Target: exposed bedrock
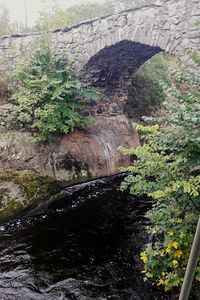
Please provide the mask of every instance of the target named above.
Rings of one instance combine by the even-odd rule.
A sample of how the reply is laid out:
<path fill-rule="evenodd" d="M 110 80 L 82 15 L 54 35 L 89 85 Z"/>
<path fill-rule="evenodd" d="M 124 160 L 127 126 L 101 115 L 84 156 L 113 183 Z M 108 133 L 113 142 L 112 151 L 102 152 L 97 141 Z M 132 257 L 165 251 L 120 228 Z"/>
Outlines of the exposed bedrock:
<path fill-rule="evenodd" d="M 0 168 L 6 169 L 11 168 L 22 170 L 34 170 L 39 172 L 43 175 L 48 175 L 60 180 L 65 180 L 74 182 L 102 176 L 109 175 L 119 172 L 119 167 L 128 166 L 128 158 L 120 153 L 117 149 L 120 145 L 127 146 L 137 146 L 139 142 L 137 134 L 134 130 L 125 115 L 113 117 L 96 117 L 94 125 L 84 131 L 76 131 L 66 136 L 58 137 L 54 143 L 36 144 L 32 144 L 30 134 L 22 132 L 5 132 L 0 134 Z"/>

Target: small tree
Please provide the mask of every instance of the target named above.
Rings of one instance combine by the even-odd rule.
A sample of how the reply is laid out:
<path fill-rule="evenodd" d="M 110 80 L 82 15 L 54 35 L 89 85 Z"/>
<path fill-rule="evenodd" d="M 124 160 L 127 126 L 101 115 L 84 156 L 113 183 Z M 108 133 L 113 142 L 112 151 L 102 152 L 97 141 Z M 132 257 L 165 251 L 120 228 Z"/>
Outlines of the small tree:
<path fill-rule="evenodd" d="M 11 99 L 14 105 L 11 117 L 12 124 L 20 124 L 28 130 L 36 132 L 38 135 L 37 139 L 41 141 L 46 141 L 51 139 L 56 134 L 66 134 L 74 130 L 74 128 L 82 128 L 89 124 L 89 119 L 85 118 L 81 113 L 81 110 L 85 107 L 84 98 L 94 99 L 98 99 L 102 96 L 96 89 L 90 88 L 84 88 L 79 85 L 77 81 L 72 75 L 69 69 L 64 62 L 63 58 L 54 54 L 50 46 L 46 43 L 32 54 L 29 60 L 23 64 L 19 66 L 15 73 L 15 77 L 17 81 L 17 85 Z"/>
<path fill-rule="evenodd" d="M 44 10 L 39 12 L 39 16 L 34 27 L 35 30 L 40 31 L 45 31 L 54 30 L 58 28 L 66 27 L 69 23 L 69 15 L 68 11 L 58 6 L 54 6 L 50 15 L 48 14 L 50 13 Z"/>
<path fill-rule="evenodd" d="M 142 135 L 142 145 L 136 148 L 127 149 L 121 148 L 124 153 L 135 158 L 133 165 L 126 169 L 130 174 L 124 181 L 121 186 L 122 190 L 129 188 L 131 193 L 135 195 L 147 195 L 155 200 L 153 207 L 147 214 L 150 220 L 150 225 L 146 228 L 152 239 L 152 244 L 148 246 L 141 254 L 141 258 L 144 264 L 144 270 L 145 280 L 150 280 L 158 286 L 163 286 L 166 291 L 181 285 L 186 267 L 195 230 L 200 210 L 200 92 L 199 88 L 200 80 L 200 75 L 198 71 L 189 74 L 177 73 L 176 80 L 177 90 L 172 90 L 171 94 L 173 101 L 165 105 L 166 112 L 165 116 L 145 119 L 157 125 L 148 126 L 144 126 L 137 124 L 134 125 Z M 196 273 L 196 282 L 200 282 L 200 261 Z"/>

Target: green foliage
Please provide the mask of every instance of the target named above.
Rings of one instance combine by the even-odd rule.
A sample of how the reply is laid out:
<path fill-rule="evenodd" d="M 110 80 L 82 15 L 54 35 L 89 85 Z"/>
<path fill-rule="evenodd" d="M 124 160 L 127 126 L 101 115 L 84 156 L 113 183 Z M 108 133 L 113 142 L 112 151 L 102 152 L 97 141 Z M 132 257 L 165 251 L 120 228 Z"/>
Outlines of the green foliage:
<path fill-rule="evenodd" d="M 144 263 L 144 270 L 145 280 L 150 280 L 158 286 L 163 286 L 166 291 L 181 285 L 186 267 L 199 214 L 200 203 L 200 104 L 199 73 L 197 71 L 188 74 L 182 73 L 176 74 L 175 83 L 177 90 L 171 89 L 171 101 L 165 104 L 165 115 L 160 117 L 144 118 L 155 126 L 145 126 L 137 124 L 134 125 L 140 133 L 142 142 L 140 147 L 128 149 L 120 147 L 124 154 L 136 158 L 131 166 L 123 170 L 131 173 L 129 174 L 122 184 L 121 189 L 123 190 L 128 188 L 133 195 L 147 195 L 155 200 L 153 207 L 147 214 L 150 220 L 150 224 L 147 229 L 152 239 L 152 244 L 148 246 L 141 254 L 141 259 Z M 199 262 L 195 279 L 200 282 L 200 260 Z"/>
<path fill-rule="evenodd" d="M 97 2 L 88 2 L 78 5 L 74 5 L 67 9 L 61 7 L 55 2 L 51 10 L 51 12 L 47 9 L 43 9 L 39 14 L 39 18 L 38 18 L 35 26 L 35 30 L 54 30 L 54 29 L 66 27 L 67 25 L 71 25 L 86 20 L 105 15 L 110 14 L 114 12 L 114 7 L 109 3 L 105 4 L 101 4 Z"/>
<path fill-rule="evenodd" d="M 103 16 L 106 15 L 111 14 L 114 12 L 112 4 L 111 5 L 110 1 L 107 1 L 106 6 L 105 4 L 101 4 L 97 2 L 88 2 L 84 4 L 78 5 L 73 6 L 67 10 L 69 17 L 69 24 L 73 24 L 78 23 L 82 21 L 91 19 L 97 17 Z"/>
<path fill-rule="evenodd" d="M 141 120 L 141 116 L 148 115 L 159 108 L 166 97 L 169 88 L 173 87 L 173 83 L 171 74 L 173 69 L 175 68 L 181 71 L 182 70 L 182 66 L 178 59 L 168 54 L 161 52 L 153 57 L 143 64 L 139 70 L 135 73 L 133 81 L 129 91 L 128 100 L 126 105 L 125 110 L 129 117 L 134 119 Z"/>
<path fill-rule="evenodd" d="M 20 124 L 27 129 L 37 133 L 38 135 L 37 139 L 41 141 L 50 140 L 54 134 L 62 133 L 66 134 L 74 130 L 74 128 L 81 128 L 89 124 L 89 120 L 82 116 L 81 111 L 85 106 L 84 101 L 85 98 L 94 99 L 98 99 L 102 96 L 98 91 L 92 88 L 84 88 L 79 86 L 77 81 L 72 75 L 70 71 L 66 66 L 62 58 L 54 54 L 48 44 L 44 45 L 35 51 L 27 62 L 19 66 L 15 73 L 15 78 L 17 79 L 18 83 L 15 91 L 11 98 L 14 104 L 13 112 L 9 120 L 10 124 L 16 123 Z"/>
<path fill-rule="evenodd" d="M 65 27 L 68 23 L 69 25 L 69 16 L 68 12 L 60 7 L 55 5 L 53 8 L 51 13 L 50 14 L 47 10 L 43 10 L 39 12 L 39 16 L 36 22 L 34 29 L 38 31 L 53 30 L 59 28 Z"/>

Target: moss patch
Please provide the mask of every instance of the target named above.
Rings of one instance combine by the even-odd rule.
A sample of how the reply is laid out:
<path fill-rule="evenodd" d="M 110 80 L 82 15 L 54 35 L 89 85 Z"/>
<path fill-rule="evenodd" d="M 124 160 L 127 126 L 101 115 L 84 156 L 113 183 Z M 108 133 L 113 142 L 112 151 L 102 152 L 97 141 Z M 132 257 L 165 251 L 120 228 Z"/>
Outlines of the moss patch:
<path fill-rule="evenodd" d="M 1 170 L 0 173 L 0 222 L 15 215 L 17 213 L 31 205 L 34 204 L 45 201 L 49 197 L 61 191 L 64 185 L 62 182 L 57 181 L 50 177 L 46 176 L 42 176 L 38 173 L 30 170 L 21 171 L 11 170 Z"/>

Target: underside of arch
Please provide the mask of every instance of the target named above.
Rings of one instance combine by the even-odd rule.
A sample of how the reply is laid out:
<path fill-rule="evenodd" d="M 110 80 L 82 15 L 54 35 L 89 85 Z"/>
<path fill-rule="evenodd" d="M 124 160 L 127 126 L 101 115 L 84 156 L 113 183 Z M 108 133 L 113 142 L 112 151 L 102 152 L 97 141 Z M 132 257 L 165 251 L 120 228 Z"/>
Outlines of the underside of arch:
<path fill-rule="evenodd" d="M 80 74 L 79 78 L 81 82 L 87 84 L 92 85 L 98 87 L 104 88 L 106 94 L 111 95 L 116 93 L 116 89 L 123 91 L 126 93 L 128 88 L 131 84 L 134 73 L 139 69 L 142 64 L 156 54 L 162 51 L 159 47 L 155 47 L 125 40 L 109 47 L 106 47 L 93 56 L 83 68 Z"/>

